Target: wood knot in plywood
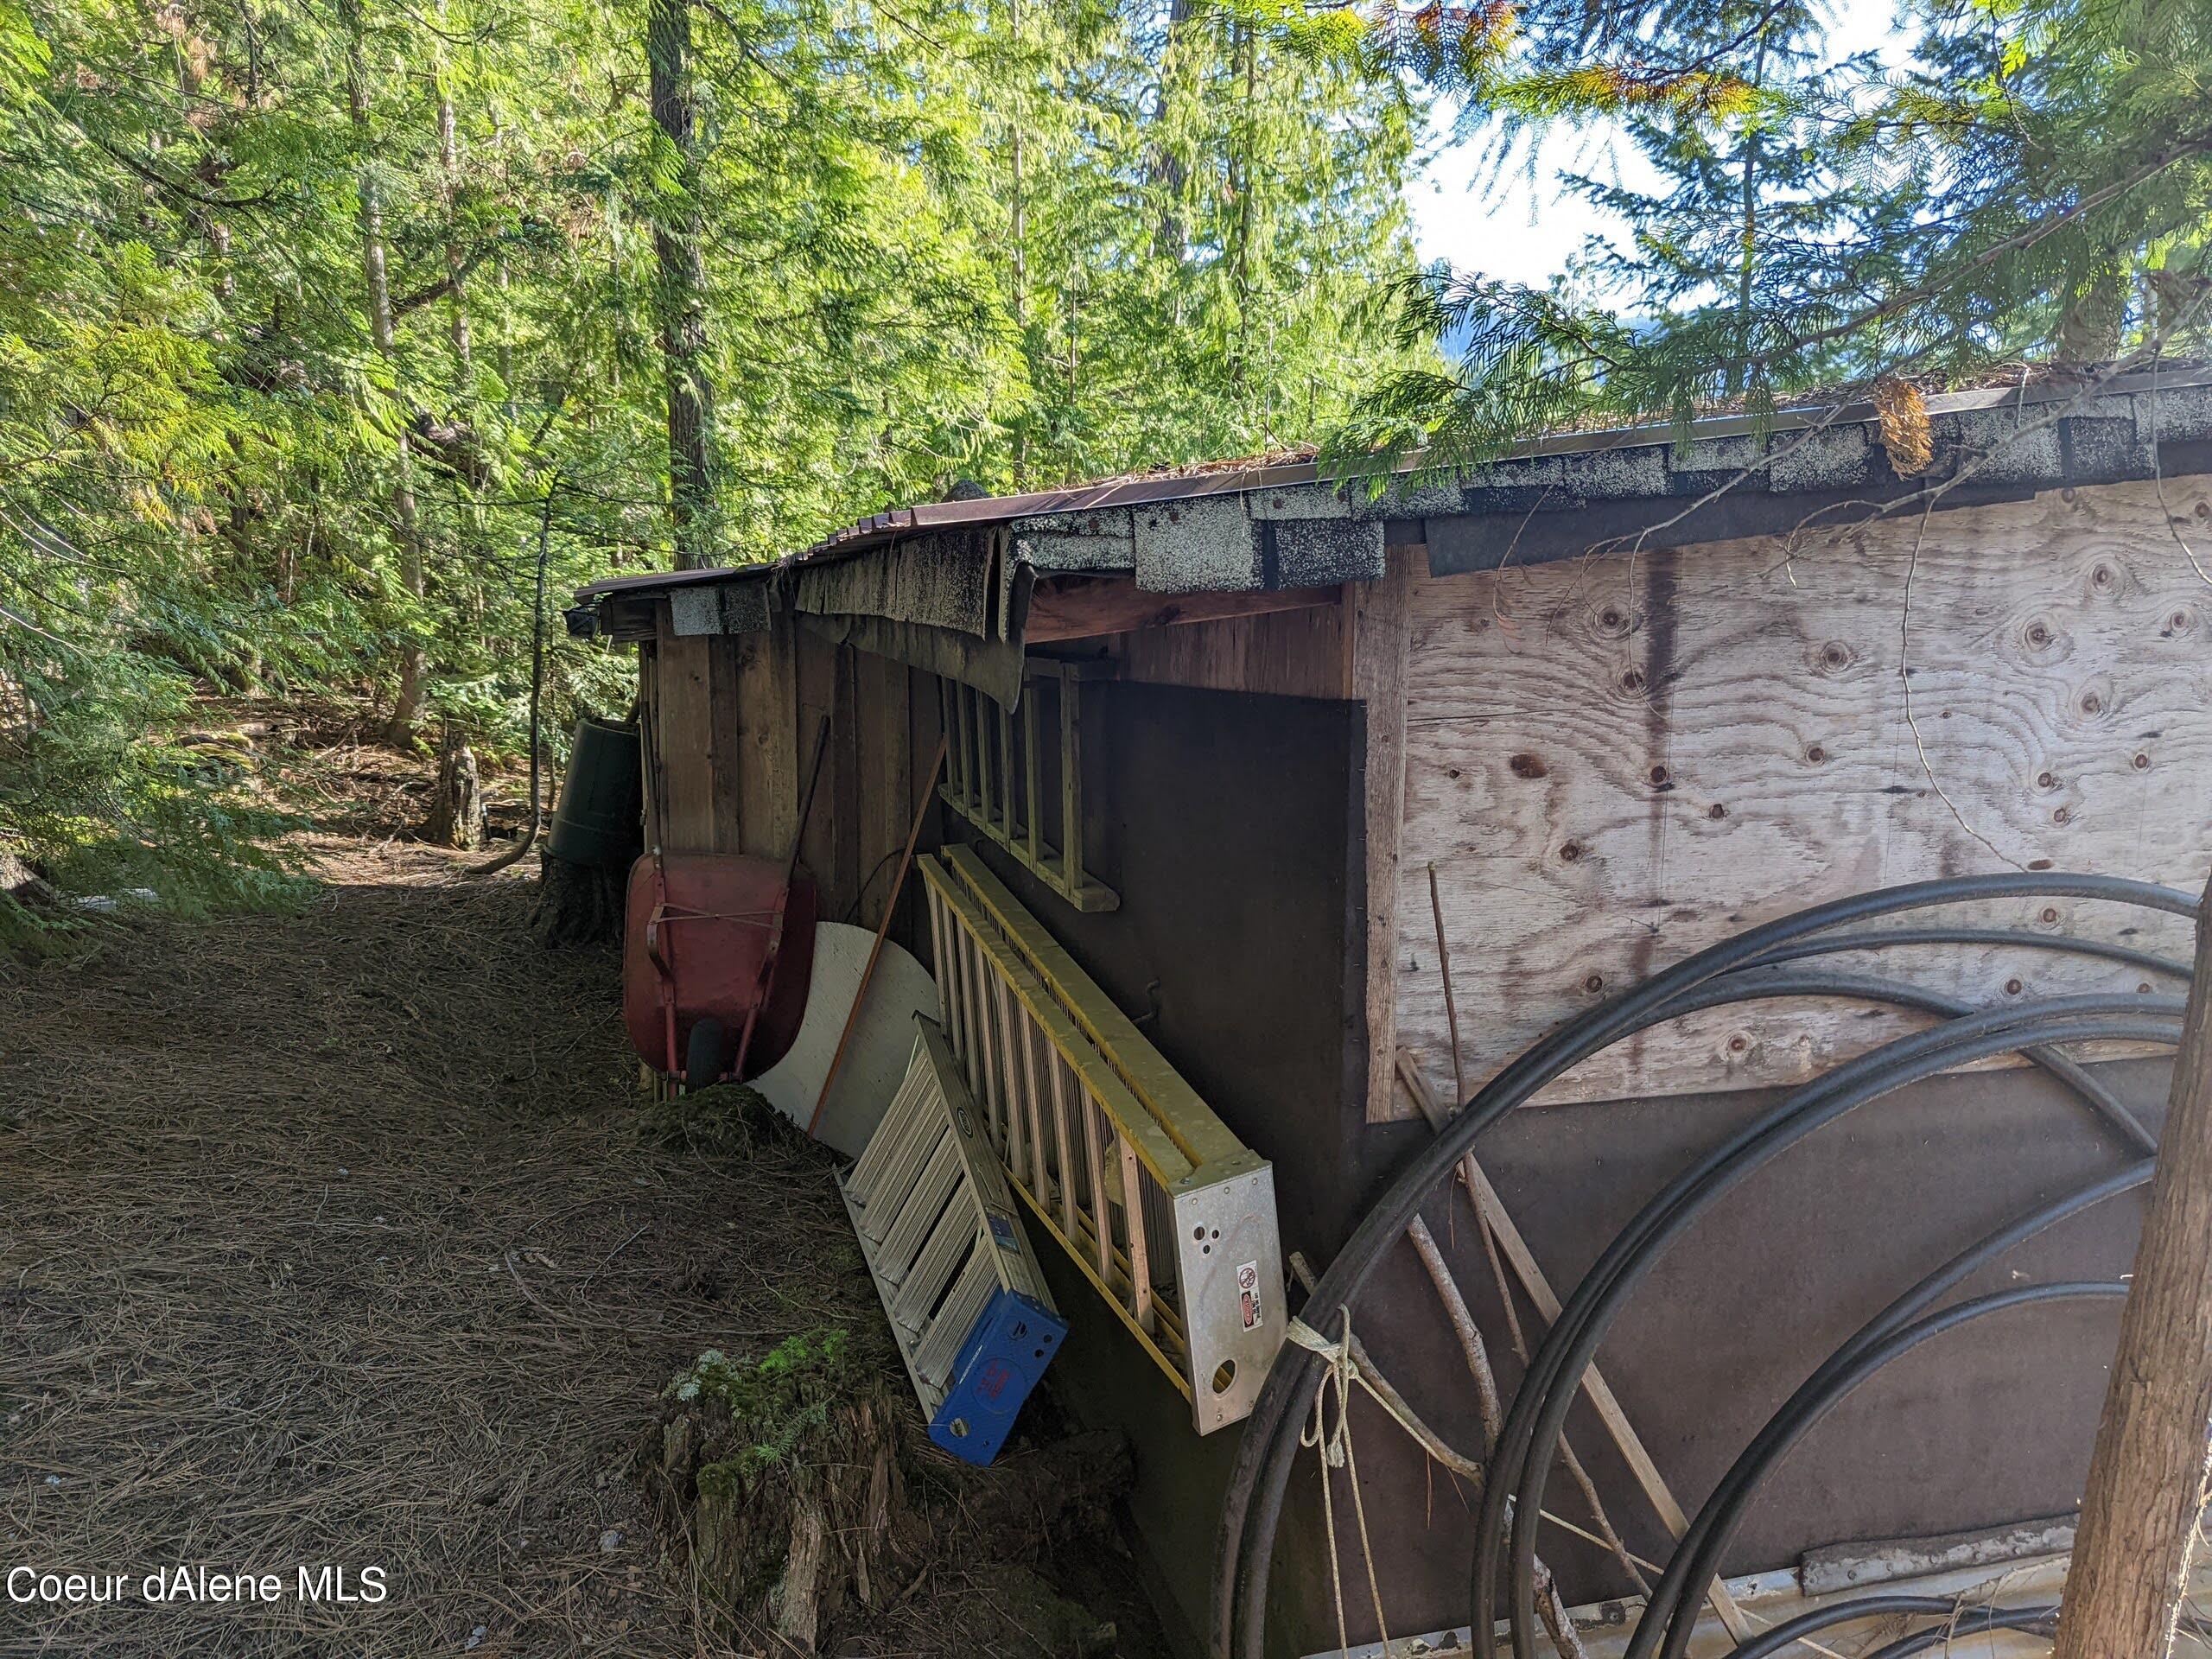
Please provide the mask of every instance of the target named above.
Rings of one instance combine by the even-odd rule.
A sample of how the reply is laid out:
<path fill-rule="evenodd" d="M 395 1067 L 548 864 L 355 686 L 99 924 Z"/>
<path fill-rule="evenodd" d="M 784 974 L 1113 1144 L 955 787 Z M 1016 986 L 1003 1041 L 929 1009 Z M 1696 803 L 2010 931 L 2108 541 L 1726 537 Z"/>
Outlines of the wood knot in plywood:
<path fill-rule="evenodd" d="M 1509 758 L 1509 768 L 1516 777 L 1530 780 L 1542 779 L 1548 775 L 1549 768 L 1541 758 L 1533 753 L 1523 752 L 1515 753 Z"/>
<path fill-rule="evenodd" d="M 1593 613 L 1591 620 L 1592 631 L 1601 638 L 1611 639 L 1624 638 L 1634 630 L 1634 618 L 1630 612 L 1617 603 L 1607 602 L 1601 605 Z"/>
<path fill-rule="evenodd" d="M 2071 649 L 2071 641 L 2066 632 L 2047 616 L 2038 615 L 2028 619 L 2020 629 L 2018 637 L 2026 654 L 2031 657 L 2051 661 Z"/>

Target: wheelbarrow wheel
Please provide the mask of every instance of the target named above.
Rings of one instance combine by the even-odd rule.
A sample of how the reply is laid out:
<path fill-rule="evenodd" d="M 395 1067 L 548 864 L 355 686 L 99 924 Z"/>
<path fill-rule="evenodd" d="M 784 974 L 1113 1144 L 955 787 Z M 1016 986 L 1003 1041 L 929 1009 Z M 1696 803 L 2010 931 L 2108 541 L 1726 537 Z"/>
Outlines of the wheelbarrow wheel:
<path fill-rule="evenodd" d="M 710 1016 L 700 1019 L 692 1027 L 688 1038 L 684 1077 L 687 1091 L 705 1089 L 719 1080 L 726 1066 L 728 1052 L 727 1030 L 721 1020 Z"/>

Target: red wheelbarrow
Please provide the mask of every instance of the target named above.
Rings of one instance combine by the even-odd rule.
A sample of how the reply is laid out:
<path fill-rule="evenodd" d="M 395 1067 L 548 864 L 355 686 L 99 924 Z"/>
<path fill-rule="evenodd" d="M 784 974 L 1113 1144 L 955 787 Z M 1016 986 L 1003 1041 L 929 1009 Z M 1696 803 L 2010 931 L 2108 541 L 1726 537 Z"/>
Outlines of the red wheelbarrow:
<path fill-rule="evenodd" d="M 626 893 L 624 976 L 625 1020 L 634 1050 L 656 1071 L 681 1077 L 688 1089 L 704 1088 L 728 1076 L 741 1081 L 760 1074 L 785 1055 L 798 1034 L 809 990 L 818 904 L 815 883 L 798 874 L 798 861 L 830 736 L 828 718 L 821 721 L 789 855 L 780 861 L 736 854 L 665 853 L 657 845 L 632 866 Z"/>
<path fill-rule="evenodd" d="M 648 853 L 634 864 L 628 881 L 623 979 L 625 1019 L 632 1045 L 648 1065 L 700 1089 L 728 1075 L 748 1079 L 770 1067 L 789 1050 L 801 1023 L 809 987 L 818 906 L 816 885 L 779 861 L 738 854 Z"/>

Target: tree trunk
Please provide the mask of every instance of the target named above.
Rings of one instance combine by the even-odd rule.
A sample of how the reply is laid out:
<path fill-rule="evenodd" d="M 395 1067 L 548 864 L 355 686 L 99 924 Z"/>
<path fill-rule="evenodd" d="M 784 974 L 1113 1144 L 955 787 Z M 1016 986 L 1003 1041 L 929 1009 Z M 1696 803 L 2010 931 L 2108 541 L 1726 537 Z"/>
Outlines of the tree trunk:
<path fill-rule="evenodd" d="M 2212 884 L 2198 908 L 2195 969 L 2147 1211 L 2088 1477 L 2053 1659 L 2154 1659 L 2168 1651 L 2175 1633 L 2208 1471 L 2208 1426 L 2212 1426 Z"/>
<path fill-rule="evenodd" d="M 1239 118 L 1229 164 L 1230 186 L 1236 207 L 1232 289 L 1237 307 L 1236 340 L 1229 365 L 1230 384 L 1242 391 L 1248 376 L 1252 304 L 1251 248 L 1254 233 L 1254 152 L 1257 144 L 1254 118 L 1257 50 L 1255 29 L 1249 20 L 1238 20 L 1231 23 L 1231 41 L 1242 81 Z"/>
<path fill-rule="evenodd" d="M 675 191 L 658 191 L 653 206 L 654 243 L 659 274 L 658 308 L 665 370 L 671 504 L 677 569 L 692 569 L 710 563 L 713 552 L 713 397 L 708 363 L 702 214 L 690 65 L 690 0 L 650 0 L 646 42 L 652 114 L 658 132 L 673 153 Z"/>
<path fill-rule="evenodd" d="M 473 344 L 465 295 L 466 268 L 464 253 L 454 233 L 457 218 L 460 180 L 456 118 L 450 94 L 444 87 L 442 75 L 437 110 L 442 191 L 448 226 L 445 257 L 450 289 L 449 336 L 461 378 L 466 382 L 472 365 Z"/>
<path fill-rule="evenodd" d="M 1185 101 L 1196 95 L 1195 77 L 1179 48 L 1188 46 L 1183 37 L 1196 9 L 1196 0 L 1171 0 L 1164 38 L 1160 81 L 1154 118 L 1155 137 L 1147 167 L 1147 180 L 1161 205 L 1154 245 L 1158 257 L 1179 265 L 1189 256 L 1189 238 L 1181 198 L 1188 176 L 1181 135 L 1176 130 Z"/>
<path fill-rule="evenodd" d="M 352 128 L 356 145 L 359 211 L 366 309 L 373 346 L 387 360 L 394 355 L 395 340 L 382 216 L 381 187 L 376 174 L 369 125 L 369 96 L 360 0 L 341 0 L 340 14 L 347 32 L 347 85 Z M 397 479 L 392 497 L 404 588 L 419 601 L 426 588 L 422 530 L 413 479 L 410 439 L 403 421 L 397 442 Z M 423 691 L 425 652 L 418 630 L 410 621 L 399 650 L 399 684 L 386 732 L 387 741 L 397 746 L 410 742 Z"/>
<path fill-rule="evenodd" d="M 1018 91 L 1013 95 L 1010 139 L 1010 185 L 1009 223 L 1012 321 L 1026 359 L 1029 354 L 1027 231 L 1027 207 L 1025 196 L 1023 131 L 1024 112 Z M 1029 487 L 1028 421 L 1018 422 L 1014 430 L 1013 481 L 1017 493 Z M 1021 0 L 1008 0 L 1008 28 L 1015 50 L 1019 54 L 1022 28 Z M 1030 365 L 1033 379 L 1036 365 Z"/>

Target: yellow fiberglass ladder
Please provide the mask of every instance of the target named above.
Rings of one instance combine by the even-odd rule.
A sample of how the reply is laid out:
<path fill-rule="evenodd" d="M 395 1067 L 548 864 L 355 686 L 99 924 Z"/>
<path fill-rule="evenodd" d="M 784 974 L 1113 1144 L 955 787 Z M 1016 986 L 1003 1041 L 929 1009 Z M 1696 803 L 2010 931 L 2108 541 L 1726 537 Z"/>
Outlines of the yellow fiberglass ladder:
<path fill-rule="evenodd" d="M 1191 1404 L 1195 1428 L 1204 1434 L 1246 1417 L 1284 1337 L 1286 1312 L 1271 1166 L 1244 1146 L 968 846 L 952 846 L 918 861 L 929 892 L 931 933 L 946 1036 L 1014 1192 Z"/>

